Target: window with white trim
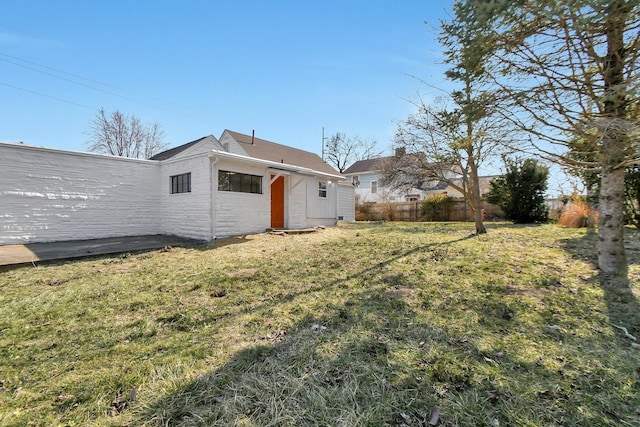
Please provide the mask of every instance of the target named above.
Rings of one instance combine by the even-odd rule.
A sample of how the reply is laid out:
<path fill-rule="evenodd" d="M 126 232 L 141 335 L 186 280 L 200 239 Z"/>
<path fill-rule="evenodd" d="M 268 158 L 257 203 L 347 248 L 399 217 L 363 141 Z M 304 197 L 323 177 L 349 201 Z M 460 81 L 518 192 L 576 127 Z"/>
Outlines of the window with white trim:
<path fill-rule="evenodd" d="M 378 182 L 376 181 L 371 181 L 371 193 L 373 194 L 377 193 L 378 187 Z"/>
<path fill-rule="evenodd" d="M 327 196 L 327 182 L 325 181 L 319 181 L 318 184 L 318 196 L 321 198 L 326 198 Z"/>

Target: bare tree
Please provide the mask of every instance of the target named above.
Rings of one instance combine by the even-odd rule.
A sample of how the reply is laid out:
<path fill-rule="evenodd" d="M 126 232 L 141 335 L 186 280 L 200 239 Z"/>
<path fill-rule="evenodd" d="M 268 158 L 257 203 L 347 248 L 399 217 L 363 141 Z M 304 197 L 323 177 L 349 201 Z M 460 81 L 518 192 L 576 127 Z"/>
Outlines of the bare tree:
<path fill-rule="evenodd" d="M 600 173 L 598 264 L 604 281 L 627 283 L 628 269 L 624 246 L 624 169 L 640 163 L 640 151 L 637 118 L 633 118 L 633 106 L 640 102 L 640 3 L 636 0 L 559 0 L 552 2 L 545 0 L 532 0 L 489 2 L 482 0 L 460 0 L 474 12 L 465 18 L 464 25 L 473 26 L 490 22 L 495 30 L 487 46 L 492 46 L 494 59 L 499 68 L 495 79 L 508 97 L 503 110 L 506 118 L 529 134 L 531 143 L 541 153 L 562 164 Z M 574 145 L 577 139 L 582 146 Z"/>
<path fill-rule="evenodd" d="M 164 133 L 158 124 L 145 125 L 134 115 L 128 116 L 117 110 L 107 115 L 102 107 L 91 122 L 88 134 L 91 138 L 86 142 L 89 151 L 123 157 L 140 158 L 149 158 L 166 148 L 167 144 L 162 141 Z"/>
<path fill-rule="evenodd" d="M 430 105 L 421 100 L 414 103 L 419 110 L 398 126 L 395 139 L 396 155 L 384 162 L 383 183 L 398 188 L 421 188 L 425 181 L 441 180 L 445 182 L 464 196 L 474 216 L 476 234 L 486 233 L 482 212 L 479 167 L 506 151 L 509 133 L 495 114 L 476 117 L 466 116 L 455 103 L 440 98 Z"/>
<path fill-rule="evenodd" d="M 359 135 L 349 136 L 343 133 L 338 132 L 331 136 L 325 148 L 325 155 L 327 162 L 334 166 L 341 174 L 352 164 L 357 161 L 377 157 L 381 155 L 381 151 L 377 151 L 377 142 L 374 140 L 363 140 Z"/>
<path fill-rule="evenodd" d="M 446 62 L 452 67 L 446 72 L 447 78 L 462 87 L 428 105 L 420 99 L 414 104 L 418 111 L 398 126 L 395 139 L 396 153 L 407 153 L 390 159 L 385 168 L 385 182 L 400 186 L 415 185 L 421 180 L 438 179 L 444 181 L 463 194 L 474 215 L 476 234 L 487 233 L 483 220 L 479 173 L 480 167 L 511 144 L 509 128 L 497 112 L 500 102 L 495 91 L 491 91 L 489 73 L 486 66 L 486 60 L 490 52 L 485 45 L 486 29 L 481 26 L 468 26 L 463 24 L 464 18 L 447 23 L 443 21 L 440 42 L 448 49 L 445 53 Z M 470 11 L 457 2 L 454 7 L 455 17 L 464 17 Z M 456 179 L 456 175 L 462 175 L 462 179 Z"/>

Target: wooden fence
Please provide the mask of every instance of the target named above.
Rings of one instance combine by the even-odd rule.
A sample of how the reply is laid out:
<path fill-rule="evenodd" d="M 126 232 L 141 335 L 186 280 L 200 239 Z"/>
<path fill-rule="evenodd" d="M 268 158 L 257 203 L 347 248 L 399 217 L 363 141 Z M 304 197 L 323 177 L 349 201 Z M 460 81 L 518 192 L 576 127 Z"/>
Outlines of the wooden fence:
<path fill-rule="evenodd" d="M 382 220 L 395 221 L 469 221 L 473 220 L 473 213 L 464 199 L 451 199 L 436 212 L 423 212 L 423 202 L 419 201 L 414 202 L 386 203 L 368 203 L 356 205 L 356 220 L 363 221 L 378 221 Z M 498 206 L 483 201 L 483 209 L 486 220 L 492 220 L 501 219 L 505 216 Z"/>

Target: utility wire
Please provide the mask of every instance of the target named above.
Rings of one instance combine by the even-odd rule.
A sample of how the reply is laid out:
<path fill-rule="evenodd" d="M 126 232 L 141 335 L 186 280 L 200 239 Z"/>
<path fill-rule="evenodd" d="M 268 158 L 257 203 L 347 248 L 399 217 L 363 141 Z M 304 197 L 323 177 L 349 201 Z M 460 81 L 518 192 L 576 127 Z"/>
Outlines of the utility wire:
<path fill-rule="evenodd" d="M 134 99 L 130 98 L 102 89 L 86 84 L 69 79 L 50 73 L 22 64 L 6 59 L 0 58 L 0 61 L 8 62 L 9 63 L 28 69 L 68 82 L 81 86 L 105 93 L 126 99 L 132 101 L 137 101 Z"/>
<path fill-rule="evenodd" d="M 14 56 L 10 55 L 0 52 L 0 56 L 2 56 L 16 60 L 42 68 L 46 69 L 70 76 L 79 79 L 94 83 L 123 92 L 127 92 L 134 95 L 137 95 L 163 102 L 167 102 L 171 103 L 171 101 L 167 101 L 159 98 L 136 92 L 103 82 L 86 77 L 71 73 L 61 70 L 42 64 L 38 63 Z M 21 64 L 20 64 L 6 60 L 5 61 L 13 63 L 24 67 L 29 68 Z M 43 72 L 32 68 L 31 68 L 36 71 Z M 178 106 L 178 104 L 173 104 Z"/>
<path fill-rule="evenodd" d="M 35 91 L 16 86 L 2 82 L 0 82 L 0 85 L 6 86 L 12 88 L 26 92 L 52 99 L 70 104 L 78 106 L 92 110 L 97 110 L 96 108 L 92 107 L 72 101 L 61 98 Z"/>
<path fill-rule="evenodd" d="M 123 99 L 135 102 L 154 108 L 169 112 L 175 113 L 176 112 L 165 108 L 158 105 L 150 104 L 134 98 L 129 97 L 110 91 L 76 81 L 26 65 L 4 58 L 0 58 L 0 61 L 6 62 L 65 81 L 100 92 L 115 96 Z M 57 69 L 0 52 L 0 56 L 2 56 L 26 63 L 34 65 L 38 67 L 48 69 L 59 73 L 68 75 L 75 78 L 84 80 L 102 85 L 106 87 L 156 100 L 162 102 L 166 102 L 181 107 L 180 105 L 157 98 L 124 89 L 95 80 Z"/>

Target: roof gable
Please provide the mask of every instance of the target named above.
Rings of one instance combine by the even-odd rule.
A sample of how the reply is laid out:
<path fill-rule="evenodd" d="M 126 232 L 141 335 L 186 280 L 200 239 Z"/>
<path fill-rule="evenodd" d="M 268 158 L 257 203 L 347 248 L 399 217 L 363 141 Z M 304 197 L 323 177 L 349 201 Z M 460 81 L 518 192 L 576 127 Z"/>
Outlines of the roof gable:
<path fill-rule="evenodd" d="M 243 134 L 228 130 L 223 131 L 231 136 L 246 152 L 249 156 L 254 158 L 292 165 L 310 169 L 320 172 L 336 175 L 340 175 L 340 173 L 325 162 L 317 154 L 291 147 Z"/>
<path fill-rule="evenodd" d="M 192 151 L 195 147 L 201 143 L 208 145 L 207 150 L 214 148 L 217 141 L 212 135 L 209 135 L 176 147 L 170 149 L 157 154 L 149 158 L 149 160 L 166 160 L 175 157 L 179 155 L 186 155 L 188 151 Z"/>

